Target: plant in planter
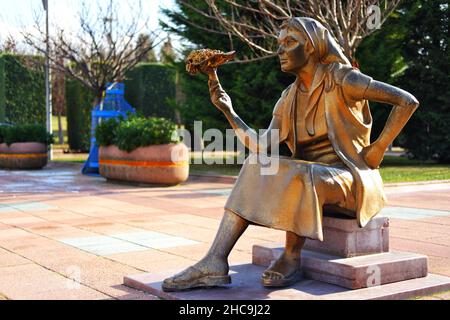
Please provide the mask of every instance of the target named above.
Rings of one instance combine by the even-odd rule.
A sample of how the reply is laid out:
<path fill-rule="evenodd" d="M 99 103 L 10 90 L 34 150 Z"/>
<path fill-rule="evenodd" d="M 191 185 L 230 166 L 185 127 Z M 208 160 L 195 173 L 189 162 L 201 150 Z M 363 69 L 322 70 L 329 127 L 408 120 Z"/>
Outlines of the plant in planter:
<path fill-rule="evenodd" d="M 189 174 L 189 156 L 187 147 L 181 143 L 179 137 L 176 133 L 176 124 L 164 118 L 148 118 L 131 115 L 127 118 L 111 119 L 104 121 L 97 126 L 95 134 L 99 149 L 99 168 L 100 174 L 108 179 L 154 184 L 173 185 L 186 181 Z"/>
<path fill-rule="evenodd" d="M 53 143 L 54 138 L 52 134 L 49 134 L 44 126 L 37 124 L 24 124 L 20 125 L 0 125 L 0 168 L 9 169 L 40 169 L 47 165 L 48 159 L 47 151 L 49 145 Z"/>

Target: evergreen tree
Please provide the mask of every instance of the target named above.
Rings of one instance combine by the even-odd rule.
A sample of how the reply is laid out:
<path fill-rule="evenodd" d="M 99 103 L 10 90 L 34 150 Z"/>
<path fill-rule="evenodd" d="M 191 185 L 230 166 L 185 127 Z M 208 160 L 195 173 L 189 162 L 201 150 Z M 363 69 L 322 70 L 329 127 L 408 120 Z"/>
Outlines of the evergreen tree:
<path fill-rule="evenodd" d="M 449 6 L 446 0 L 409 0 L 403 2 L 399 8 L 393 13 L 380 30 L 364 40 L 358 50 L 356 57 L 362 71 L 375 79 L 398 86 L 414 94 L 422 104 L 395 143 L 407 148 L 414 157 L 421 159 L 437 159 L 443 162 L 450 162 L 450 134 L 448 128 L 450 121 L 450 56 L 448 52 L 449 26 Z M 292 77 L 281 72 L 278 60 L 274 58 L 245 64 L 230 64 L 222 66 L 218 72 L 224 88 L 230 95 L 236 110 L 248 124 L 254 128 L 266 128 L 269 123 L 273 107 L 285 87 L 293 81 Z M 166 30 L 174 33 L 189 41 L 191 45 L 186 47 L 185 56 L 192 49 L 206 48 L 217 49 L 224 51 L 236 50 L 239 56 L 250 55 L 248 47 L 236 39 L 232 38 L 218 27 L 215 21 L 200 14 L 192 8 L 207 9 L 207 3 L 197 0 L 190 2 L 190 7 L 178 2 L 179 10 L 163 10 L 170 22 L 162 25 Z M 206 76 L 190 76 L 184 70 L 184 63 L 178 63 L 181 84 L 187 100 L 177 105 L 187 127 L 191 128 L 194 120 L 203 120 L 204 127 L 229 128 L 226 118 L 210 103 Z M 372 102 L 372 112 L 374 119 L 373 140 L 379 135 L 384 126 L 391 109 Z"/>
<path fill-rule="evenodd" d="M 177 57 L 177 55 L 173 47 L 172 42 L 170 36 L 168 36 L 167 40 L 163 45 L 160 52 L 160 61 L 163 63 L 172 63 L 176 61 Z"/>
<path fill-rule="evenodd" d="M 402 55 L 402 43 L 407 35 L 408 27 L 405 23 L 405 16 L 408 12 L 403 6 L 393 13 L 383 25 L 381 29 L 365 39 L 358 48 L 356 55 L 356 59 L 361 71 L 376 80 L 395 85 L 399 77 L 405 69 L 407 67 Z M 376 140 L 382 131 L 388 118 L 392 107 L 381 103 L 371 102 L 370 105 L 373 119 L 372 136 L 372 141 Z M 394 144 L 398 145 L 397 140 Z"/>
<path fill-rule="evenodd" d="M 153 47 L 153 44 L 152 40 L 148 34 L 140 34 L 137 40 L 137 46 L 140 47 L 149 47 L 147 48 Z M 158 60 L 154 51 L 153 48 L 147 53 L 147 55 L 140 61 L 143 62 L 158 62 Z"/>
<path fill-rule="evenodd" d="M 449 5 L 448 0 L 417 0 L 409 2 L 405 9 L 408 13 L 404 22 L 409 27 L 407 36 L 402 41 L 402 54 L 408 68 L 397 82 L 400 86 L 416 95 L 421 105 L 405 129 L 402 138 L 402 143 L 410 152 L 413 156 L 419 159 L 436 159 L 442 162 L 450 163 L 450 132 L 448 128 L 450 123 L 450 83 L 449 22 Z"/>
<path fill-rule="evenodd" d="M 267 128 L 271 120 L 273 108 L 281 93 L 295 78 L 281 72 L 279 62 L 276 57 L 246 64 L 232 63 L 220 67 L 219 74 L 222 85 L 232 99 L 235 110 L 250 126 L 256 129 L 263 129 Z M 168 17 L 169 23 L 161 23 L 164 29 L 185 39 L 189 42 L 184 53 L 185 57 L 193 49 L 207 48 L 228 51 L 235 50 L 239 57 L 250 56 L 250 48 L 233 37 L 231 42 L 228 34 L 220 30 L 216 22 L 201 15 L 191 8 L 207 9 L 207 5 L 204 1 L 196 0 L 189 3 L 192 7 L 187 6 L 176 0 L 179 9 L 175 10 L 164 9 L 163 13 Z M 223 130 L 231 127 L 221 112 L 214 107 L 210 100 L 206 75 L 191 76 L 185 70 L 185 65 L 184 61 L 177 64 L 180 74 L 180 82 L 185 98 L 184 102 L 177 104 L 176 108 L 180 111 L 182 119 L 187 128 L 192 130 L 194 121 L 203 121 L 203 129 L 216 128 Z M 206 31 L 201 28 L 213 29 L 217 32 Z"/>

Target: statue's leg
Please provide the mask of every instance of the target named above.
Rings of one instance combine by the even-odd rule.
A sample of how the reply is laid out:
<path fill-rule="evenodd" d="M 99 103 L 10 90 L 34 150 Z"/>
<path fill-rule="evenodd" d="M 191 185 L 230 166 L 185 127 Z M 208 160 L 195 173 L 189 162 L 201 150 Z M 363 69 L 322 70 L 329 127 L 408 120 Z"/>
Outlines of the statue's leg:
<path fill-rule="evenodd" d="M 176 291 L 190 289 L 196 287 L 206 287 L 227 284 L 232 281 L 228 275 L 229 270 L 228 257 L 232 249 L 240 237 L 249 225 L 248 221 L 229 211 L 225 211 L 224 215 L 214 241 L 206 256 L 196 264 L 191 267 L 172 277 L 164 280 L 163 286 L 163 290 L 168 291 Z"/>
<path fill-rule="evenodd" d="M 278 259 L 274 261 L 268 269 L 263 272 L 262 279 L 263 285 L 269 287 L 282 287 L 291 285 L 297 282 L 301 279 L 301 251 L 306 240 L 306 238 L 297 235 L 291 232 L 286 232 L 286 243 L 284 252 Z"/>

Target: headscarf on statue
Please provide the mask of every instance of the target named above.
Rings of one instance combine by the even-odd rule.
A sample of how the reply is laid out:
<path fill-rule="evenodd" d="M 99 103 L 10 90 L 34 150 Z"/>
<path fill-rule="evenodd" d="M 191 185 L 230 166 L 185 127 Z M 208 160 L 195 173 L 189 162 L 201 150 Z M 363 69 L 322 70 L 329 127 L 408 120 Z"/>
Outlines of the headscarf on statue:
<path fill-rule="evenodd" d="M 315 135 L 315 122 L 319 101 L 324 92 L 332 90 L 334 83 L 332 75 L 337 68 L 352 69 L 351 63 L 343 53 L 341 48 L 334 39 L 326 28 L 318 21 L 312 18 L 300 17 L 297 17 L 286 20 L 280 28 L 290 27 L 304 34 L 313 47 L 316 60 L 318 63 L 311 88 L 308 103 L 308 109 L 305 121 L 308 133 L 311 137 Z M 287 92 L 285 105 L 289 107 L 285 119 L 295 120 L 295 109 L 298 90 L 300 90 L 300 85 L 297 79 Z"/>

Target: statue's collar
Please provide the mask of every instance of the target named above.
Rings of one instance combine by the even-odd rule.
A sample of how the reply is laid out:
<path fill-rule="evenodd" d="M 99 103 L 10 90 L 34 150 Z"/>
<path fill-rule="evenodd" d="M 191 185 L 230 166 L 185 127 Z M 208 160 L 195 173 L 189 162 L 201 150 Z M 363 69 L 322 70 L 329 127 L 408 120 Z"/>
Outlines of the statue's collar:
<path fill-rule="evenodd" d="M 319 63 L 316 68 L 312 84 L 310 90 L 306 92 L 301 89 L 301 84 L 299 78 L 296 79 L 292 88 L 296 91 L 303 92 L 303 93 L 308 93 L 312 94 L 323 82 L 325 78 L 327 70 L 328 70 L 328 66 L 323 64 Z"/>
<path fill-rule="evenodd" d="M 320 99 L 324 93 L 324 81 L 327 74 L 328 69 L 328 65 L 319 64 L 316 69 L 314 76 L 313 82 L 306 98 L 308 99 L 305 122 L 306 127 L 307 131 L 310 136 L 314 136 L 316 131 L 315 128 L 315 121 L 317 114 L 318 106 Z M 291 89 L 290 96 L 289 101 L 290 99 L 289 117 L 293 123 L 293 128 L 296 132 L 296 113 L 298 93 L 300 92 L 300 83 L 297 78 Z M 296 133 L 294 135 L 296 138 Z"/>

